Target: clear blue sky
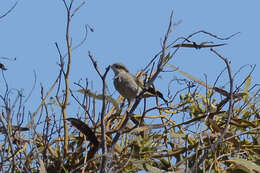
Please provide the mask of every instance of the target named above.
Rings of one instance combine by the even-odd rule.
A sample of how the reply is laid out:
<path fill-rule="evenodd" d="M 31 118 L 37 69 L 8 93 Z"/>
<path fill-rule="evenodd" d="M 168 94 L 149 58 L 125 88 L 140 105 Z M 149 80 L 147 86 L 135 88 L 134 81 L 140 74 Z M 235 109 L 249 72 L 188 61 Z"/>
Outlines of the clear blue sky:
<path fill-rule="evenodd" d="M 71 26 L 71 34 L 74 45 L 80 41 L 84 34 L 84 25 L 88 24 L 94 28 L 94 33 L 89 33 L 87 41 L 83 46 L 73 52 L 73 57 L 71 79 L 71 88 L 76 89 L 72 82 L 76 82 L 81 78 L 88 78 L 97 90 L 101 89 L 101 84 L 97 77 L 88 57 L 88 51 L 91 51 L 102 69 L 115 62 L 125 63 L 133 74 L 143 68 L 160 49 L 160 40 L 164 35 L 168 25 L 170 13 L 173 9 L 175 22 L 182 21 L 175 29 L 169 40 L 173 40 L 181 36 L 186 36 L 198 30 L 205 30 L 221 37 L 225 37 L 237 32 L 242 33 L 227 41 L 221 41 L 208 37 L 194 37 L 198 43 L 205 41 L 213 41 L 217 43 L 229 43 L 223 47 L 216 48 L 220 53 L 231 60 L 233 73 L 243 65 L 248 64 L 257 64 L 254 74 L 255 83 L 259 83 L 260 69 L 259 53 L 260 27 L 259 22 L 260 10 L 260 1 L 237 1 L 233 0 L 227 1 L 185 1 L 169 0 L 157 1 L 145 0 L 141 1 L 133 0 L 124 1 L 120 0 L 101 1 L 95 0 L 88 0 L 73 19 Z M 34 105 L 38 105 L 40 101 L 39 96 L 40 91 L 39 87 L 41 82 L 45 87 L 49 87 L 56 77 L 59 71 L 57 64 L 59 57 L 54 44 L 57 41 L 61 49 L 65 52 L 65 25 L 66 17 L 65 10 L 62 0 L 20 0 L 13 12 L 0 21 L 0 56 L 18 59 L 14 61 L 0 60 L 9 69 L 5 73 L 10 88 L 23 88 L 26 96 L 32 87 L 34 78 L 33 69 L 37 74 L 37 85 L 30 102 Z M 225 64 L 208 50 L 183 49 L 169 62 L 200 79 L 204 78 L 203 74 L 207 74 L 211 85 Z M 2 14 L 12 6 L 15 1 L 0 1 L 0 14 Z M 166 85 L 175 73 L 162 78 L 159 82 Z M 113 75 L 111 71 L 108 76 L 110 93 L 114 91 L 111 81 Z M 34 111 L 37 107 L 33 107 L 29 110 Z M 246 72 L 251 69 L 248 68 L 241 72 Z M 74 0 L 78 3 L 83 1 Z"/>

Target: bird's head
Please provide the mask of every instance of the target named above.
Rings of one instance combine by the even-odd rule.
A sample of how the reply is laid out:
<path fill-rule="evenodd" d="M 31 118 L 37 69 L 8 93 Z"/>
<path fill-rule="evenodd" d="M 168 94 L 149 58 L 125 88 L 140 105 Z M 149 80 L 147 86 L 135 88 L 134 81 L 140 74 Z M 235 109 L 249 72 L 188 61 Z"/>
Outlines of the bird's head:
<path fill-rule="evenodd" d="M 129 72 L 127 68 L 122 64 L 118 63 L 114 63 L 111 67 L 115 74 L 116 75 L 121 72 Z"/>

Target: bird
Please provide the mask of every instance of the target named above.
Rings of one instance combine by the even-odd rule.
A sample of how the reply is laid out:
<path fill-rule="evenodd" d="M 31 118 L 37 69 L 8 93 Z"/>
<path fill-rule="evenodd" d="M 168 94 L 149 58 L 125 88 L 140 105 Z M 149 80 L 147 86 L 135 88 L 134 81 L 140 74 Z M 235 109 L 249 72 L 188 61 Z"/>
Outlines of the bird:
<path fill-rule="evenodd" d="M 157 96 L 164 100 L 166 103 L 167 101 L 160 92 L 151 87 L 145 89 L 143 84 L 139 81 L 137 77 L 131 74 L 129 71 L 123 64 L 119 63 L 114 63 L 114 64 L 110 66 L 114 73 L 114 86 L 116 90 L 120 93 L 120 95 L 127 99 L 129 103 L 138 96 L 145 90 L 146 93 L 147 91 L 150 95 L 155 96 Z"/>

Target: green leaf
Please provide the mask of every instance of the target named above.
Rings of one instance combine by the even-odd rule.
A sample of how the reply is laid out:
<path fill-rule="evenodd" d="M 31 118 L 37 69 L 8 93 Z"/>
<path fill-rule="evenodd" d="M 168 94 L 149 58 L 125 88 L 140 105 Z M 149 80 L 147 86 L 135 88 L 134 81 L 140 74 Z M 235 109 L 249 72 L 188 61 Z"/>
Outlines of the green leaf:
<path fill-rule="evenodd" d="M 235 159 L 233 160 L 227 160 L 227 161 L 235 164 L 237 166 L 234 168 L 239 169 L 245 171 L 247 173 L 256 173 L 254 172 L 260 173 L 260 166 L 255 164 L 254 162 L 248 160 L 242 159 Z"/>
<path fill-rule="evenodd" d="M 173 138 L 185 138 L 187 136 L 185 134 L 181 133 L 177 132 L 179 133 L 171 132 L 172 139 Z"/>
<path fill-rule="evenodd" d="M 239 93 L 235 95 L 237 99 L 238 98 L 241 98 L 245 96 L 248 96 L 248 94 L 244 92 L 240 93 Z"/>
<path fill-rule="evenodd" d="M 251 83 L 251 76 L 248 76 L 245 82 L 244 93 L 246 93 L 246 94 L 243 98 L 244 102 L 247 102 L 249 97 L 249 91 L 248 90 Z"/>
<path fill-rule="evenodd" d="M 260 145 L 260 135 L 258 135 L 257 140 L 256 140 L 258 145 Z"/>
<path fill-rule="evenodd" d="M 79 89 L 81 90 L 77 90 L 77 92 L 82 93 L 88 96 L 99 100 L 103 100 L 104 95 L 102 94 L 96 94 L 91 91 L 92 90 L 84 89 Z M 119 111 L 119 106 L 116 100 L 114 99 L 110 96 L 106 96 L 105 98 L 107 101 L 112 103 L 113 104 L 117 111 Z"/>
<path fill-rule="evenodd" d="M 163 59 L 162 61 L 164 65 L 166 63 L 172 58 L 173 54 L 172 56 L 169 52 Z"/>
<path fill-rule="evenodd" d="M 167 172 L 156 167 L 150 165 L 146 163 L 142 163 L 142 161 L 138 160 L 137 159 L 135 164 L 134 162 L 135 167 L 139 168 L 138 169 L 146 171 L 148 173 L 165 173 Z"/>
<path fill-rule="evenodd" d="M 200 84 L 204 86 L 204 87 L 211 88 L 209 89 L 213 88 L 213 87 L 198 79 L 197 79 L 191 75 L 181 70 L 177 67 L 173 66 L 175 65 L 169 64 L 167 65 L 174 70 L 178 71 L 180 73 L 186 77 L 194 81 L 195 82 Z"/>
<path fill-rule="evenodd" d="M 139 133 L 145 131 L 155 129 L 162 128 L 166 126 L 162 124 L 153 124 L 151 125 L 145 125 L 134 129 L 129 133 L 132 134 Z"/>
<path fill-rule="evenodd" d="M 248 89 L 251 83 L 251 76 L 248 76 L 245 83 L 244 91 L 247 93 L 248 93 Z"/>

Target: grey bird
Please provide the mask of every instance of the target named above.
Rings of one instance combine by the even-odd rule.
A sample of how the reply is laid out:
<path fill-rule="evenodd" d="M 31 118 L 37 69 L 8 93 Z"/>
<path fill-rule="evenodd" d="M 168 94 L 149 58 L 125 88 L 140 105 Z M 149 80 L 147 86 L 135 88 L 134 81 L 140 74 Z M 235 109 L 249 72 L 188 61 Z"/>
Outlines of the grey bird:
<path fill-rule="evenodd" d="M 114 78 L 114 86 L 116 90 L 120 93 L 120 95 L 127 99 L 129 102 L 135 98 L 140 95 L 144 88 L 143 84 L 138 80 L 136 76 L 132 75 L 124 65 L 120 63 L 116 63 L 111 66 L 111 67 L 115 75 Z M 147 92 L 151 95 L 156 96 L 156 95 L 163 99 L 166 103 L 167 102 L 164 98 L 162 94 L 158 91 L 157 91 L 153 88 L 149 88 L 145 91 Z"/>

